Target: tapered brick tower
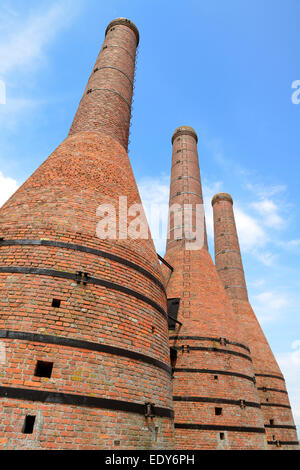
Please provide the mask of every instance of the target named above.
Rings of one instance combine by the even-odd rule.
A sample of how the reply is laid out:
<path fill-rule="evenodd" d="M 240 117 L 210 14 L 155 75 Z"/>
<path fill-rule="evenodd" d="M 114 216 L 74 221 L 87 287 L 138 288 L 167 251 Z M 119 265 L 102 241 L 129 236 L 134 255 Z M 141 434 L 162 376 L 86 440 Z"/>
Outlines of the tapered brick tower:
<path fill-rule="evenodd" d="M 0 366 L 0 445 L 5 449 L 123 449 L 172 448 L 173 419 L 166 297 L 160 265 L 151 239 L 125 239 L 126 224 L 118 219 L 119 196 L 127 197 L 128 205 L 141 202 L 126 150 L 128 139 L 136 52 L 139 36 L 136 26 L 130 20 L 119 18 L 108 24 L 104 43 L 79 106 L 69 136 L 8 201 L 1 209 L 0 242 L 0 338 L 7 359 Z M 122 234 L 119 239 L 102 239 L 95 234 L 100 215 L 106 212 L 98 207 L 104 203 L 115 209 Z"/>
<path fill-rule="evenodd" d="M 170 321 L 170 341 L 173 371 L 173 385 L 175 420 L 175 440 L 177 449 L 262 449 L 266 447 L 265 431 L 257 392 L 254 382 L 254 375 L 251 355 L 247 343 L 243 340 L 233 313 L 232 307 L 207 249 L 205 223 L 204 218 L 196 224 L 197 207 L 201 208 L 203 203 L 197 149 L 197 135 L 191 127 L 179 127 L 172 136 L 173 150 L 170 195 L 170 205 L 169 230 L 165 259 L 172 269 L 164 266 L 170 315 L 177 321 Z M 180 235 L 180 227 L 184 229 Z"/>
<path fill-rule="evenodd" d="M 257 386 L 259 393 L 268 443 L 270 449 L 280 448 L 289 450 L 298 448 L 298 440 L 284 379 L 277 363 L 248 299 L 247 290 L 233 210 L 233 202 L 231 196 L 226 193 L 221 193 L 214 196 L 212 202 L 214 214 L 215 244 L 215 260 L 217 270 L 224 284 L 227 293 L 233 305 L 236 319 L 239 323 L 244 337 L 243 341 L 248 341 L 252 355 Z"/>

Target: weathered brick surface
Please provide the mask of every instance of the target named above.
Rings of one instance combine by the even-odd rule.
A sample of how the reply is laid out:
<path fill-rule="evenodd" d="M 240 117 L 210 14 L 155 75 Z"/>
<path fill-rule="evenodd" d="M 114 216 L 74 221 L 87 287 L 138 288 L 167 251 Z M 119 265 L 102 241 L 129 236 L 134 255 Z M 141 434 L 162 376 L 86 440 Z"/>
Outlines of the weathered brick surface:
<path fill-rule="evenodd" d="M 127 149 L 131 111 L 137 41 L 137 31 L 135 26 L 131 22 L 123 23 L 112 22 L 108 27 L 103 45 L 98 57 L 94 68 L 85 90 L 76 115 L 70 131 L 70 135 L 84 131 L 96 131 L 113 137 Z"/>
<path fill-rule="evenodd" d="M 166 298 L 161 270 L 151 237 L 147 240 L 132 239 L 102 240 L 95 235 L 98 219 L 96 212 L 99 204 L 110 203 L 118 209 L 119 196 L 127 196 L 129 205 L 141 202 L 126 150 L 128 138 L 135 54 L 138 35 L 134 25 L 123 20 L 113 22 L 107 31 L 105 42 L 91 76 L 68 137 L 8 201 L 1 209 L 0 235 L 5 241 L 0 246 L 0 330 L 55 336 L 59 341 L 70 339 L 111 346 L 145 355 L 169 367 L 170 363 L 166 312 Z M 6 338 L 2 333 L 1 344 L 5 344 L 6 362 L 0 368 L 0 387 L 71 394 L 143 404 L 149 402 L 172 412 L 171 374 L 164 368 L 139 359 L 66 345 Z M 173 419 L 159 416 L 145 418 L 143 414 L 98 408 L 5 398 L 1 396 L 0 403 L 0 445 L 5 449 L 86 449 L 119 448 L 125 449 L 172 448 Z M 59 273 L 74 273 L 79 271 L 123 288 L 128 288 L 137 294 L 91 283 L 79 284 L 75 280 L 59 277 Z M 39 378 L 34 375 L 37 361 L 54 362 L 51 378 Z M 25 415 L 37 416 L 33 434 L 22 434 Z M 76 245 L 121 257 L 126 263 L 95 253 L 77 250 Z M 20 268 L 41 269 L 55 271 L 54 275 L 16 272 Z M 33 245 L 32 240 L 65 243 L 71 246 L 55 246 Z M 12 244 L 9 240 L 28 240 L 28 245 Z M 105 90 L 86 93 L 88 89 L 106 88 L 117 93 Z M 58 308 L 52 306 L 53 298 L 62 302 Z M 127 260 L 136 265 L 126 265 Z"/>
<path fill-rule="evenodd" d="M 284 442 L 294 442 L 298 441 L 296 429 L 279 428 L 275 426 L 295 426 L 283 376 L 254 312 L 249 302 L 238 238 L 233 210 L 233 202 L 231 196 L 226 193 L 221 193 L 214 196 L 212 201 L 214 213 L 215 245 L 215 257 L 217 270 L 224 284 L 227 293 L 233 305 L 235 315 L 240 325 L 245 341 L 247 340 L 252 354 L 253 362 L 260 399 L 268 441 L 282 441 L 281 447 L 277 447 L 272 444 L 268 445 L 270 449 L 295 449 L 300 447 L 294 445 L 284 444 Z M 270 420 L 273 420 L 273 425 L 270 425 Z"/>
<path fill-rule="evenodd" d="M 67 406 L 56 404 L 39 404 L 27 401 L 14 401 L 3 399 L 0 406 L 1 420 L 0 443 L 0 449 L 5 450 L 15 449 L 50 450 L 62 449 L 69 450 L 120 449 L 142 449 L 169 448 L 172 437 L 172 425 L 169 419 L 163 418 L 149 420 L 140 415 L 130 414 L 118 411 L 91 409 L 84 407 Z M 36 423 L 33 434 L 21 434 L 18 430 L 22 428 L 25 415 L 36 415 Z"/>
<path fill-rule="evenodd" d="M 174 269 L 171 275 L 167 267 L 164 268 L 168 298 L 180 298 L 178 317 L 183 326 L 177 326 L 175 332 L 170 330 L 170 346 L 177 348 L 178 353 L 173 376 L 173 386 L 175 417 L 175 438 L 177 448 L 190 449 L 265 449 L 266 439 L 264 433 L 250 432 L 250 428 L 264 430 L 258 395 L 253 379 L 254 375 L 251 357 L 246 341 L 242 340 L 242 335 L 235 320 L 231 305 L 207 249 L 205 223 L 200 228 L 203 234 L 204 244 L 203 249 L 191 250 L 186 249 L 186 239 L 177 240 L 172 234 L 176 222 L 171 214 L 170 221 L 170 240 L 168 241 L 165 259 Z M 173 152 L 170 197 L 170 206 L 173 202 L 192 204 L 195 211 L 195 204 L 202 204 L 202 194 L 197 149 L 197 136 L 191 128 L 182 127 L 175 131 L 173 138 Z M 182 429 L 177 425 L 221 426 L 213 430 Z M 215 407 L 222 407 L 221 415 L 215 415 Z M 242 431 L 231 431 L 229 426 L 238 426 Z M 242 408 L 240 400 L 251 403 Z M 226 338 L 226 344 L 220 344 L 220 338 Z M 234 400 L 235 403 L 229 403 L 225 400 Z"/>

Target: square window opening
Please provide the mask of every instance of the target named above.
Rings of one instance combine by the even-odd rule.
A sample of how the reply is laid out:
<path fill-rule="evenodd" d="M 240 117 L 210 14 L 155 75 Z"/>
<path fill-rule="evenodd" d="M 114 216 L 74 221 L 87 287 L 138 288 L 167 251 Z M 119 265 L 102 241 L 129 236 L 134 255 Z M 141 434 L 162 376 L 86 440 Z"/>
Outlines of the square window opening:
<path fill-rule="evenodd" d="M 37 361 L 37 362 L 34 375 L 37 377 L 43 377 L 50 378 L 52 374 L 53 364 L 53 362 Z"/>
<path fill-rule="evenodd" d="M 55 299 L 55 297 L 52 301 L 52 307 L 57 308 L 59 308 L 61 304 L 61 300 L 59 299 Z"/>
<path fill-rule="evenodd" d="M 31 415 L 27 415 L 25 418 L 23 426 L 22 433 L 27 434 L 32 434 L 33 432 L 36 416 Z"/>
<path fill-rule="evenodd" d="M 216 407 L 215 410 L 215 415 L 218 416 L 222 415 L 222 408 L 218 407 Z"/>

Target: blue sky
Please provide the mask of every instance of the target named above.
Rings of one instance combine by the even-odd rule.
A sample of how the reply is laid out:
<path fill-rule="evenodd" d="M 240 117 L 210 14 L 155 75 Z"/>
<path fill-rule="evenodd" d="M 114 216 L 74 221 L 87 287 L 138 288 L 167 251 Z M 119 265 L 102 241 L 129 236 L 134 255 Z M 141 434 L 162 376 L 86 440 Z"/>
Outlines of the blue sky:
<path fill-rule="evenodd" d="M 299 169 L 299 139 L 300 105 L 292 103 L 292 82 L 300 79 L 299 52 L 300 48 L 299 23 L 300 3 L 296 0 L 191 0 L 183 1 L 145 0 L 71 0 L 54 1 L 46 0 L 2 0 L 0 7 L 0 78 L 6 85 L 6 105 L 0 103 L 0 205 L 24 181 L 65 138 L 102 43 L 106 26 L 114 17 L 125 16 L 135 22 L 139 29 L 141 38 L 137 65 L 130 152 L 131 161 L 144 203 L 167 202 L 171 156 L 170 138 L 175 128 L 181 125 L 191 125 L 199 135 L 198 149 L 205 198 L 210 248 L 213 257 L 211 198 L 218 191 L 228 191 L 233 198 L 250 299 L 275 354 L 285 375 L 296 421 L 300 427 L 300 296 Z M 163 242 L 157 241 L 157 249 L 163 255 Z"/>

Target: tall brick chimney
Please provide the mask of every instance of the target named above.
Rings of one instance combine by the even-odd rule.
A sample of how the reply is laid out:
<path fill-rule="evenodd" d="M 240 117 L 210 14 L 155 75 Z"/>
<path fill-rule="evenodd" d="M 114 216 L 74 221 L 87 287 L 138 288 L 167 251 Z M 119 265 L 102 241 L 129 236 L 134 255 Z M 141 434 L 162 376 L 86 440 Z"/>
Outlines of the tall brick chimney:
<path fill-rule="evenodd" d="M 104 43 L 81 101 L 69 135 L 66 139 L 9 200 L 0 210 L 0 340 L 7 359 L 0 364 L 0 446 L 4 449 L 141 449 L 172 447 L 173 419 L 166 297 L 162 274 L 152 239 L 125 239 L 123 231 L 121 239 L 100 239 L 96 234 L 100 204 L 109 203 L 118 212 L 119 196 L 127 197 L 128 206 L 141 202 L 127 153 L 135 58 L 139 35 L 136 26 L 128 19 L 118 18 L 108 25 Z"/>
<path fill-rule="evenodd" d="M 238 238 L 233 210 L 233 201 L 230 195 L 226 193 L 221 193 L 214 196 L 212 201 L 214 216 L 215 244 L 215 261 L 217 270 L 223 282 L 234 309 L 236 318 L 243 332 L 244 340 L 248 341 L 252 355 L 255 373 L 257 388 L 259 392 L 261 407 L 263 414 L 269 449 L 279 448 L 289 450 L 299 448 L 297 435 L 284 379 L 272 351 L 249 302 Z"/>
<path fill-rule="evenodd" d="M 183 127 L 177 128 L 172 138 L 173 149 L 170 195 L 170 206 L 177 204 L 169 219 L 169 236 L 165 258 L 171 269 L 164 265 L 168 302 L 168 310 L 171 317 L 169 326 L 171 352 L 173 371 L 173 385 L 175 420 L 175 440 L 177 449 L 264 449 L 266 445 L 265 434 L 258 396 L 255 386 L 251 355 L 246 341 L 242 340 L 242 336 L 233 313 L 232 307 L 207 249 L 205 219 L 195 227 L 196 220 L 190 221 L 188 217 L 180 219 L 179 214 L 197 213 L 197 204 L 201 206 L 203 200 L 202 195 L 197 148 L 197 135 L 191 127 Z M 192 243 L 197 235 L 199 240 L 203 240 L 202 245 Z M 180 236 L 180 229 L 182 225 L 184 230 Z M 191 227 L 196 234 L 190 232 Z"/>

